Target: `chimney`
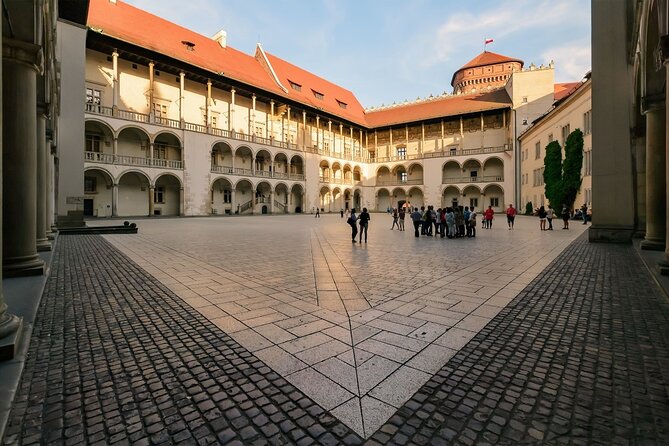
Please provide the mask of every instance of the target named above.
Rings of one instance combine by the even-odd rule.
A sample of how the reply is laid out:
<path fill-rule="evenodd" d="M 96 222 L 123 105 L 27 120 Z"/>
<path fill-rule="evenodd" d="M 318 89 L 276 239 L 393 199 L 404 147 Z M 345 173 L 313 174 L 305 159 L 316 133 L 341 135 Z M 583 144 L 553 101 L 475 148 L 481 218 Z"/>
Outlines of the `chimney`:
<path fill-rule="evenodd" d="M 117 2 L 116 0 L 109 0 L 109 3 L 114 4 L 118 3 Z"/>
<path fill-rule="evenodd" d="M 225 30 L 221 29 L 220 31 L 216 33 L 213 37 L 213 40 L 217 41 L 222 48 L 226 48 L 227 46 L 227 34 Z"/>

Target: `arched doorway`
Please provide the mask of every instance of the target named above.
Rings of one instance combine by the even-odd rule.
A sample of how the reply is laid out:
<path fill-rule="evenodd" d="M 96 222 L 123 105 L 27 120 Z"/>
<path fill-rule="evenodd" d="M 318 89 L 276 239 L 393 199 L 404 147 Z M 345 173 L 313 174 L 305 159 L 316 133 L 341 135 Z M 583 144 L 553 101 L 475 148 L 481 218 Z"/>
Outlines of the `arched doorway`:
<path fill-rule="evenodd" d="M 296 213 L 301 213 L 304 211 L 303 208 L 302 198 L 303 198 L 304 191 L 303 187 L 299 184 L 294 184 L 291 188 L 289 202 L 292 210 Z"/>
<path fill-rule="evenodd" d="M 272 213 L 272 188 L 270 184 L 265 181 L 261 181 L 256 187 L 255 192 L 256 213 L 267 214 Z"/>
<path fill-rule="evenodd" d="M 159 134 L 155 137 L 153 151 L 153 165 L 158 167 L 171 168 L 182 168 L 182 151 L 181 140 L 173 134 L 168 132 L 164 132 Z"/>
<path fill-rule="evenodd" d="M 233 172 L 233 163 L 232 148 L 226 142 L 218 142 L 212 147 L 211 158 L 211 171 L 218 173 L 225 173 L 229 174 Z"/>
<path fill-rule="evenodd" d="M 377 191 L 377 211 L 382 212 L 387 212 L 387 210 L 391 204 L 391 199 L 389 191 L 384 188 L 382 188 Z"/>
<path fill-rule="evenodd" d="M 237 214 L 249 214 L 253 212 L 254 194 L 254 190 L 250 181 L 242 178 L 235 186 L 235 206 L 236 208 L 234 212 Z"/>
<path fill-rule="evenodd" d="M 420 208 L 420 207 L 425 205 L 424 198 L 422 190 L 418 187 L 412 187 L 408 192 L 408 199 L 412 206 Z"/>
<path fill-rule="evenodd" d="M 235 203 L 233 201 L 233 189 L 231 181 L 222 177 L 215 180 L 211 188 L 211 214 L 232 214 L 236 209 Z"/>
<path fill-rule="evenodd" d="M 111 176 L 107 171 L 96 168 L 89 168 L 84 171 L 84 215 L 88 217 L 113 217 L 113 180 Z"/>
<path fill-rule="evenodd" d="M 179 178 L 170 174 L 163 174 L 156 179 L 154 190 L 154 215 L 171 216 L 178 216 L 181 212 L 181 182 Z"/>
<path fill-rule="evenodd" d="M 145 216 L 149 215 L 149 200 L 154 198 L 150 196 L 150 183 L 149 179 L 145 174 L 135 171 L 125 172 L 119 179 L 118 184 L 118 202 L 117 207 L 119 216 Z"/>
<path fill-rule="evenodd" d="M 289 213 L 289 193 L 287 185 L 284 183 L 280 183 L 275 186 L 274 199 L 274 213 Z"/>
<path fill-rule="evenodd" d="M 444 189 L 442 195 L 442 207 L 451 207 L 461 205 L 460 200 L 460 191 L 457 187 L 453 186 L 449 186 Z"/>

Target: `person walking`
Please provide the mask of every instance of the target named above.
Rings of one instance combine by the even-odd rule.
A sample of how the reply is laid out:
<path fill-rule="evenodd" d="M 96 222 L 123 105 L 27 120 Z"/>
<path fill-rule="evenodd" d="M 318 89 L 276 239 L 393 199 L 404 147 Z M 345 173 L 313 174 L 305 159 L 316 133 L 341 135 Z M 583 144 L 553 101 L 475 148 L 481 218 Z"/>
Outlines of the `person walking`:
<path fill-rule="evenodd" d="M 320 208 L 317 207 L 316 209 L 316 213 L 315 218 L 320 218 Z"/>
<path fill-rule="evenodd" d="M 357 223 L 357 218 L 355 214 L 355 209 L 351 209 L 351 214 L 349 218 L 347 219 L 347 223 L 351 226 L 352 230 L 352 242 L 355 243 L 356 241 L 356 237 L 358 232 Z"/>
<path fill-rule="evenodd" d="M 581 206 L 581 211 L 584 225 L 587 225 L 587 215 L 588 209 L 587 204 L 584 203 L 582 207 Z"/>
<path fill-rule="evenodd" d="M 368 212 L 366 207 L 364 207 L 358 218 L 359 222 L 360 229 L 359 242 L 361 245 L 362 241 L 364 232 L 365 243 L 367 243 L 367 238 L 368 228 L 369 222 L 371 218 Z"/>
<path fill-rule="evenodd" d="M 549 225 L 547 230 L 553 230 L 552 221 L 555 216 L 555 213 L 551 205 L 549 203 L 548 208 L 546 211 L 547 215 L 548 226 Z"/>
<path fill-rule="evenodd" d="M 547 213 L 543 205 L 539 207 L 538 216 L 540 220 L 540 230 L 544 231 L 546 228 Z"/>
<path fill-rule="evenodd" d="M 492 226 L 494 215 L 494 211 L 490 205 L 485 211 L 484 214 L 485 224 L 485 228 L 490 229 L 492 228 Z"/>
<path fill-rule="evenodd" d="M 399 230 L 401 231 L 405 231 L 405 227 L 404 225 L 405 221 L 406 211 L 404 207 L 402 207 L 399 212 Z"/>
<path fill-rule="evenodd" d="M 513 204 L 509 204 L 509 206 L 506 211 L 507 221 L 509 230 L 513 230 L 514 226 L 515 216 L 517 215 L 517 211 L 516 210 L 513 206 Z"/>
<path fill-rule="evenodd" d="M 421 228 L 422 215 L 419 209 L 416 207 L 410 216 L 412 220 L 414 226 L 415 232 L 415 237 L 419 237 Z"/>
<path fill-rule="evenodd" d="M 392 218 L 393 216 L 393 222 L 391 228 L 392 231 L 395 227 L 396 225 L 400 230 L 399 221 L 398 223 L 399 217 L 399 216 L 397 208 L 394 208 Z"/>
<path fill-rule="evenodd" d="M 570 214 L 569 210 L 566 205 L 563 205 L 563 206 L 561 214 L 563 221 L 563 228 L 561 229 L 569 229 L 569 222 Z"/>

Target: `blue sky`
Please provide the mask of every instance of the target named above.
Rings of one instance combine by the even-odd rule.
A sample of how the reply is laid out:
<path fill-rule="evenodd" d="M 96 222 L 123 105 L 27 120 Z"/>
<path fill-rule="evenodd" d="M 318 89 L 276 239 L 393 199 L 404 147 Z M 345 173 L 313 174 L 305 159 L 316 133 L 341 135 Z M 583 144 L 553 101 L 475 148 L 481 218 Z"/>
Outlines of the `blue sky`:
<path fill-rule="evenodd" d="M 252 55 L 258 41 L 267 51 L 326 79 L 352 91 L 365 108 L 451 92 L 450 82 L 453 72 L 481 52 L 485 37 L 494 39 L 488 50 L 539 65 L 554 60 L 556 65 L 556 82 L 579 81 L 591 67 L 590 50 L 590 1 L 586 0 L 402 0 L 126 0 L 132 4 L 204 35 L 213 36 L 220 28 L 227 31 L 228 45 Z"/>

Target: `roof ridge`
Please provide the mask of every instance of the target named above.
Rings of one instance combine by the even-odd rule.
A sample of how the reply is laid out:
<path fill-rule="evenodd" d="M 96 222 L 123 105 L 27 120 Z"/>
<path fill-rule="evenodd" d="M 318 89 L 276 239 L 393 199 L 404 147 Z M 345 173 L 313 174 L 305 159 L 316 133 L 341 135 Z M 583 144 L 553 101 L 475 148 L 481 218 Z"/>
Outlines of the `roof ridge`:
<path fill-rule="evenodd" d="M 278 86 L 286 93 L 288 93 L 288 89 L 282 84 L 275 71 L 260 42 L 258 42 L 256 48 L 255 58 L 258 59 L 258 55 L 260 55 L 263 62 L 259 61 L 262 66 L 268 70 L 271 76 Z"/>

